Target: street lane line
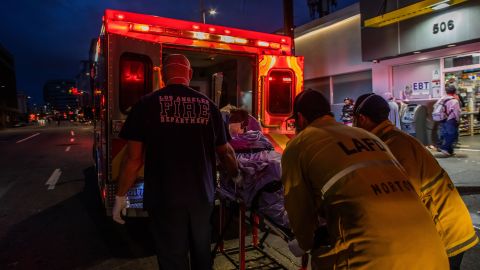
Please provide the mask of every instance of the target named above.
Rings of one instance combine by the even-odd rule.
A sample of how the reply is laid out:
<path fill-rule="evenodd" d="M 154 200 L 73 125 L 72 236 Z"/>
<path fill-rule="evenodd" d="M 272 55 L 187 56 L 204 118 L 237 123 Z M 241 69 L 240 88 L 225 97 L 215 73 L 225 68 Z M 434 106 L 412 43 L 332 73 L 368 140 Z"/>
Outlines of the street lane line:
<path fill-rule="evenodd" d="M 65 149 L 65 153 L 66 152 L 70 151 L 71 146 L 69 146 Z"/>
<path fill-rule="evenodd" d="M 62 173 L 60 169 L 58 168 L 54 170 L 54 171 L 50 177 L 45 184 L 45 185 L 49 185 L 48 190 L 50 190 L 54 189 L 57 182 L 60 177 L 61 173 Z"/>
<path fill-rule="evenodd" d="M 60 169 L 58 168 L 56 169 L 55 169 L 45 184 L 46 185 L 50 185 L 52 182 L 54 178 L 58 178 L 58 177 L 60 173 Z"/>
<path fill-rule="evenodd" d="M 474 149 L 462 148 L 458 148 L 458 150 L 465 151 L 476 152 L 480 152 L 480 150 L 478 149 Z"/>
<path fill-rule="evenodd" d="M 10 188 L 12 188 L 15 183 L 16 182 L 12 182 L 8 185 L 6 185 L 8 186 L 2 189 L 0 187 L 0 199 L 7 193 Z"/>
<path fill-rule="evenodd" d="M 26 138 L 20 140 L 16 142 L 17 144 L 23 142 L 32 138 L 36 136 L 40 135 L 40 133 L 35 133 L 37 134 L 34 134 Z"/>

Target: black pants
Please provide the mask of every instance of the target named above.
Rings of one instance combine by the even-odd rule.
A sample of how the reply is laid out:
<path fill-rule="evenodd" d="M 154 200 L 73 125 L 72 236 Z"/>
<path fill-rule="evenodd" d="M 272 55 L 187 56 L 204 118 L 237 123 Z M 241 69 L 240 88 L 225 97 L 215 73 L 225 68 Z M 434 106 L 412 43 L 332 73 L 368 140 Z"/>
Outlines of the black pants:
<path fill-rule="evenodd" d="M 451 257 L 449 257 L 450 270 L 460 270 L 460 268 L 464 253 L 462 252 L 455 256 Z"/>
<path fill-rule="evenodd" d="M 149 209 L 148 212 L 151 219 L 151 229 L 154 237 L 158 262 L 160 270 L 211 270 L 211 255 L 210 251 L 211 237 L 211 216 L 213 208 L 213 204 L 204 202 L 204 203 L 191 204 L 185 207 L 162 207 L 162 209 Z"/>

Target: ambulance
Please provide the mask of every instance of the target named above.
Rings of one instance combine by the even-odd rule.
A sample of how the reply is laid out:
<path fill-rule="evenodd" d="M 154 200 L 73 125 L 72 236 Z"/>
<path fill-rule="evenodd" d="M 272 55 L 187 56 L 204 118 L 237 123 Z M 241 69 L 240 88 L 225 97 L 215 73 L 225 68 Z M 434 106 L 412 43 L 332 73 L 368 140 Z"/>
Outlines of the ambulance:
<path fill-rule="evenodd" d="M 92 86 L 94 93 L 95 123 L 93 152 L 100 191 L 109 216 L 113 205 L 126 142 L 118 137 L 119 133 L 126 118 L 133 105 L 144 95 L 162 88 L 163 84 L 161 71 L 163 58 L 168 55 L 178 53 L 185 55 L 190 60 L 193 71 L 191 87 L 209 97 L 221 108 L 234 106 L 245 109 L 259 121 L 265 134 L 270 137 L 277 150 L 281 151 L 294 132 L 294 128 L 285 121 L 292 112 L 294 98 L 303 88 L 303 57 L 292 56 L 292 39 L 287 36 L 264 33 L 221 26 L 114 10 L 105 10 L 100 34 L 95 43 L 91 70 Z M 141 171 L 135 184 L 127 194 L 130 203 L 126 216 L 143 216 L 143 171 Z"/>

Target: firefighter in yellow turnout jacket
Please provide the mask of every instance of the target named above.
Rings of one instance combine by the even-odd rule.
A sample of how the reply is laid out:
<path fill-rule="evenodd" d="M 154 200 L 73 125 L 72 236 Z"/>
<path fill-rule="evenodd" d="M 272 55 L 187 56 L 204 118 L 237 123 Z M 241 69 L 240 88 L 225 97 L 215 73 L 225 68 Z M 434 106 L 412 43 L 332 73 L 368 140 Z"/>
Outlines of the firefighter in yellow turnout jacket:
<path fill-rule="evenodd" d="M 419 199 L 413 187 L 384 143 L 379 139 L 366 131 L 337 123 L 331 115 L 328 101 L 317 91 L 307 90 L 295 97 L 294 112 L 298 135 L 288 143 L 282 158 L 282 179 L 285 189 L 285 203 L 292 229 L 298 241 L 297 249 L 311 250 L 312 269 L 403 269 L 408 270 L 419 269 L 448 269 L 448 260 L 443 246 L 428 212 Z M 320 220 L 325 220 L 329 238 L 321 246 L 314 240 L 321 224 Z"/>
<path fill-rule="evenodd" d="M 479 240 L 473 227 L 470 215 L 463 201 L 448 175 L 428 150 L 416 139 L 396 128 L 388 119 L 389 107 L 387 102 L 382 97 L 372 94 L 367 94 L 359 97 L 354 110 L 355 125 L 372 132 L 387 144 L 393 154 L 406 171 L 410 180 L 432 217 L 450 260 L 451 269 L 460 269 L 463 253 L 477 244 Z"/>

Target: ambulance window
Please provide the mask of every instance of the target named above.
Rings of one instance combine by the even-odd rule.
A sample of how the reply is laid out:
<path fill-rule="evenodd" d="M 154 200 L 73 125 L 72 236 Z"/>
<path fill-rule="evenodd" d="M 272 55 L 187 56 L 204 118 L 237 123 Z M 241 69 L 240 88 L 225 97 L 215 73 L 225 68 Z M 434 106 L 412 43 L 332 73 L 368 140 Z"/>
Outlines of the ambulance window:
<path fill-rule="evenodd" d="M 119 101 L 120 109 L 123 114 L 128 114 L 132 106 L 144 95 L 152 91 L 152 78 L 151 71 L 152 63 L 148 56 L 136 54 L 126 53 L 120 57 L 120 70 Z"/>
<path fill-rule="evenodd" d="M 288 70 L 275 70 L 271 71 L 268 77 L 268 101 L 267 108 L 270 114 L 279 114 L 283 115 L 291 113 L 292 105 L 292 97 L 294 82 L 294 75 L 292 71 Z"/>

